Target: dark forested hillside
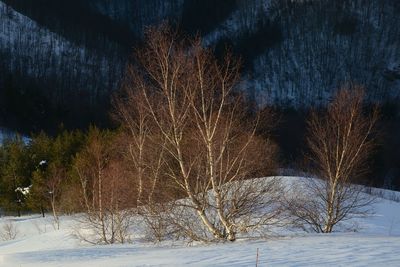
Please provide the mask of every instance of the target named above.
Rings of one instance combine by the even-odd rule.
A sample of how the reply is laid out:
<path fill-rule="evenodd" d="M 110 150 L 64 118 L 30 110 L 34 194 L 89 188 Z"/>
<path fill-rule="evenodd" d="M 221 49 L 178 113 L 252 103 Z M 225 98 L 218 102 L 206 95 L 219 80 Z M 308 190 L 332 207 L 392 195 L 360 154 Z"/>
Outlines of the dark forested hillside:
<path fill-rule="evenodd" d="M 219 58 L 228 47 L 234 55 L 242 58 L 241 81 L 238 87 L 245 92 L 250 100 L 260 106 L 271 105 L 282 111 L 281 122 L 276 134 L 282 149 L 282 157 L 289 162 L 300 156 L 305 121 L 310 107 L 322 107 L 327 104 L 336 90 L 343 84 L 355 84 L 364 86 L 368 103 L 380 103 L 383 107 L 383 119 L 380 126 L 385 133 L 377 156 L 374 170 L 380 178 L 378 183 L 390 183 L 391 177 L 400 177 L 398 162 L 400 118 L 399 98 L 400 92 L 400 1 L 394 0 L 213 0 L 0 0 L 0 127 L 28 134 L 43 130 L 52 134 L 61 128 L 66 129 L 86 128 L 91 124 L 103 127 L 112 127 L 109 118 L 112 94 L 120 87 L 127 63 L 131 63 L 133 48 L 141 44 L 146 29 L 166 21 L 187 35 L 200 35 L 205 45 L 211 48 Z M 295 138 L 290 137 L 294 131 L 299 134 Z"/>
<path fill-rule="evenodd" d="M 90 122 L 107 123 L 107 109 L 111 92 L 117 89 L 133 47 L 139 43 L 147 26 L 156 25 L 166 20 L 186 33 L 202 35 L 204 42 L 220 54 L 227 46 L 243 59 L 243 88 L 256 103 L 300 108 L 324 104 L 340 84 L 351 82 L 365 86 L 369 100 L 376 102 L 398 101 L 400 86 L 400 20 L 400 3 L 394 0 L 320 0 L 316 1 L 260 0 L 199 1 L 195 0 L 124 0 L 118 1 L 92 0 L 1 0 L 0 5 L 0 83 L 1 123 L 5 126 L 22 130 L 26 132 L 43 128 L 50 130 L 58 127 L 58 123 L 62 122 L 72 128 L 85 126 Z"/>
<path fill-rule="evenodd" d="M 9 5 L 18 12 L 30 18 L 35 21 L 40 25 L 47 28 L 51 31 L 61 35 L 70 40 L 91 48 L 97 48 L 101 50 L 109 49 L 109 43 L 116 43 L 127 49 L 133 42 L 133 35 L 128 26 L 115 20 L 92 9 L 89 5 L 90 1 L 74 0 L 60 0 L 56 1 L 46 0 L 33 1 L 17 0 L 5 0 L 4 3 Z"/>
<path fill-rule="evenodd" d="M 314 104 L 324 104 L 331 95 L 332 91 L 342 83 L 349 82 L 361 84 L 366 87 L 367 95 L 371 101 L 386 101 L 390 99 L 398 99 L 399 95 L 400 37 L 398 16 L 400 11 L 399 1 L 344 1 L 311 1 L 307 4 L 301 3 L 286 5 L 281 2 L 276 20 L 282 32 L 282 41 L 273 49 L 265 51 L 253 61 L 254 77 L 254 87 L 257 93 L 266 96 L 266 101 L 299 106 Z"/>

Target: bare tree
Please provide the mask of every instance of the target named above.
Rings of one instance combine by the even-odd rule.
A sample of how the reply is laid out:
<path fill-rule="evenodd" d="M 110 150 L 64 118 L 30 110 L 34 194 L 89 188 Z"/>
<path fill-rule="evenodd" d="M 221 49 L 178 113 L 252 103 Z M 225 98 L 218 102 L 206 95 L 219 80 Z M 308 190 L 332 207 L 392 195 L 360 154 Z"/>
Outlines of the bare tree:
<path fill-rule="evenodd" d="M 276 147 L 271 140 L 264 140 L 256 135 L 258 119 L 251 116 L 245 108 L 244 100 L 234 89 L 239 79 L 239 63 L 229 54 L 220 62 L 212 55 L 211 51 L 202 47 L 200 38 L 194 40 L 181 38 L 168 26 L 164 25 L 157 29 L 152 29 L 147 33 L 146 46 L 136 52 L 137 66 L 130 66 L 127 79 L 130 85 L 124 89 L 133 91 L 141 97 L 135 97 L 140 115 L 131 123 L 131 116 L 126 116 L 131 108 L 128 103 L 117 104 L 117 108 L 120 119 L 128 125 L 128 129 L 134 128 L 135 135 L 141 135 L 144 129 L 157 149 L 159 157 L 153 162 L 147 161 L 148 168 L 156 174 L 162 166 L 163 180 L 153 185 L 164 187 L 166 181 L 172 181 L 176 188 L 177 196 L 186 199 L 176 201 L 173 209 L 169 210 L 171 222 L 187 236 L 199 240 L 219 239 L 235 241 L 237 233 L 272 222 L 277 213 L 273 207 L 280 190 L 279 182 L 275 179 L 247 179 L 268 173 L 273 168 Z M 140 158 L 140 141 L 135 147 L 136 158 Z M 144 118 L 149 128 L 143 128 Z M 189 223 L 185 218 L 196 221 Z M 194 225 L 203 229 L 193 229 Z M 137 141 L 144 140 L 136 136 Z M 173 212 L 181 214 L 176 216 Z"/>
<path fill-rule="evenodd" d="M 317 232 L 330 233 L 338 223 L 359 216 L 368 215 L 373 198 L 364 192 L 364 187 L 359 184 L 361 179 L 367 172 L 369 159 L 376 143 L 375 138 L 374 128 L 378 119 L 378 112 L 376 108 L 368 116 L 363 110 L 363 90 L 358 86 L 346 86 L 339 90 L 334 100 L 328 107 L 327 112 L 322 115 L 316 112 L 312 113 L 308 123 L 308 134 L 307 141 L 310 151 L 308 158 L 315 174 L 318 179 L 310 178 L 297 188 L 299 194 L 290 200 L 288 207 L 299 223 L 307 225 Z"/>
<path fill-rule="evenodd" d="M 163 164 L 164 147 L 159 135 L 154 132 L 154 123 L 151 122 L 151 116 L 145 109 L 144 96 L 141 91 L 136 91 L 128 80 L 124 82 L 122 94 L 112 100 L 115 108 L 114 117 L 122 126 L 124 131 L 119 137 L 118 143 L 119 145 L 119 150 L 122 154 L 134 183 L 135 191 L 131 197 L 134 201 L 136 206 L 147 204 L 153 198 L 155 187 L 159 179 L 161 168 Z M 128 77 L 131 77 L 133 69 L 128 67 Z"/>
<path fill-rule="evenodd" d="M 132 188 L 119 159 L 115 157 L 114 150 L 110 136 L 97 130 L 91 130 L 89 134 L 89 139 L 87 147 L 78 155 L 75 164 L 75 169 L 81 184 L 81 192 L 82 202 L 85 212 L 85 216 L 80 219 L 80 223 L 81 230 L 87 230 L 86 233 L 83 231 L 77 231 L 78 237 L 88 242 L 110 244 L 119 242 L 123 243 L 129 240 L 129 227 L 132 214 L 130 210 L 129 199 Z"/>
<path fill-rule="evenodd" d="M 60 222 L 58 212 L 58 207 L 57 207 L 59 199 L 61 192 L 61 184 L 64 177 L 65 179 L 66 173 L 65 175 L 66 170 L 62 167 L 52 164 L 51 164 L 49 168 L 50 168 L 50 176 L 46 182 L 47 196 L 49 200 L 51 207 L 53 215 L 54 222 L 58 231 L 60 228 Z"/>
<path fill-rule="evenodd" d="M 0 239 L 4 241 L 7 241 L 16 239 L 19 233 L 18 227 L 17 227 L 13 221 L 9 220 L 8 220 L 4 222 L 1 229 L 0 230 Z"/>
<path fill-rule="evenodd" d="M 165 168 L 165 139 L 157 133 L 157 129 L 151 119 L 150 115 L 146 109 L 143 92 L 136 89 L 130 79 L 135 75 L 134 70 L 131 66 L 127 71 L 127 78 L 123 84 L 123 89 L 118 96 L 113 99 L 115 120 L 121 124 L 123 131 L 119 137 L 118 146 L 128 170 L 129 176 L 133 184 L 132 194 L 130 198 L 137 214 L 142 217 L 147 227 L 147 238 L 154 241 L 160 242 L 167 236 L 170 228 L 165 216 L 171 205 L 171 201 L 175 200 L 173 196 L 168 189 L 168 178 L 163 171 Z"/>

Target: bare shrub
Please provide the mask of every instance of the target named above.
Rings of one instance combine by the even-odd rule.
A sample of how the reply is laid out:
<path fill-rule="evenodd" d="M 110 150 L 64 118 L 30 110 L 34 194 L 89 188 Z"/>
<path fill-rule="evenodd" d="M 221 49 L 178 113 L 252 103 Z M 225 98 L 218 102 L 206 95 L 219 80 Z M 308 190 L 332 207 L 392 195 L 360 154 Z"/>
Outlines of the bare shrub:
<path fill-rule="evenodd" d="M 0 239 L 4 241 L 7 241 L 16 239 L 19 233 L 18 227 L 16 225 L 13 221 L 9 220 L 5 221 L 7 222 L 4 222 L 0 230 Z"/>
<path fill-rule="evenodd" d="M 307 140 L 310 151 L 308 158 L 316 178 L 305 179 L 303 183 L 294 188 L 296 192 L 292 193 L 292 198 L 287 202 L 287 207 L 298 223 L 308 230 L 325 233 L 330 233 L 338 223 L 355 217 L 368 215 L 371 211 L 371 204 L 374 198 L 364 192 L 364 187 L 357 185 L 368 171 L 368 159 L 376 144 L 374 130 L 379 115 L 376 109 L 370 115 L 366 115 L 363 110 L 363 91 L 359 86 L 354 87 L 346 87 L 339 90 L 333 102 L 329 105 L 326 113 L 321 114 L 314 112 L 308 122 L 308 133 Z"/>
<path fill-rule="evenodd" d="M 170 221 L 169 218 L 174 202 L 167 202 L 163 203 L 151 202 L 146 205 L 138 207 L 138 214 L 142 219 L 145 225 L 145 238 L 149 241 L 156 242 L 160 242 L 169 239 L 173 237 L 176 230 L 173 225 Z"/>
<path fill-rule="evenodd" d="M 36 220 L 34 222 L 33 220 L 33 225 L 37 231 L 39 235 L 40 234 L 43 234 L 47 232 L 47 225 L 46 223 L 40 222 Z"/>

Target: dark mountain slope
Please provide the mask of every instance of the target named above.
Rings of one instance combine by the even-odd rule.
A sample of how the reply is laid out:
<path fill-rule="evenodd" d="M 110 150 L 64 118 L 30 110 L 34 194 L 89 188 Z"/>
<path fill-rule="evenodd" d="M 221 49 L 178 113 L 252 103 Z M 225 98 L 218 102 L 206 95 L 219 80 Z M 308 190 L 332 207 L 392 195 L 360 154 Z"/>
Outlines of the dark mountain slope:
<path fill-rule="evenodd" d="M 325 104 L 337 87 L 346 82 L 360 83 L 365 86 L 369 100 L 375 102 L 398 101 L 400 85 L 400 2 L 392 0 L 329 0 L 307 1 L 273 0 L 230 0 L 226 1 L 210 0 L 205 1 L 189 0 L 3 0 L 3 12 L 0 21 L 0 71 L 0 87 L 5 85 L 6 77 L 12 76 L 17 88 L 34 83 L 56 108 L 68 111 L 63 113 L 72 118 L 82 111 L 90 110 L 90 114 L 99 113 L 98 107 L 106 106 L 111 92 L 117 88 L 130 51 L 140 40 L 146 27 L 157 24 L 166 19 L 188 33 L 200 32 L 205 42 L 219 54 L 228 46 L 235 53 L 243 58 L 243 76 L 245 89 L 255 102 L 298 108 Z M 91 121 L 89 114 L 85 121 Z"/>

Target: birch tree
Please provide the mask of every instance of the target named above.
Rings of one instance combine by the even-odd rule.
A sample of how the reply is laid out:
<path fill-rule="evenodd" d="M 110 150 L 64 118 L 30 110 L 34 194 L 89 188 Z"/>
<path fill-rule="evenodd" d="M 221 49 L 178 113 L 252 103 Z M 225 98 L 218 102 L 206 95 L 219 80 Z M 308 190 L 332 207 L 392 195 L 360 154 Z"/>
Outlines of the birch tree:
<path fill-rule="evenodd" d="M 172 181 L 185 200 L 176 201 L 174 211 L 190 211 L 198 224 L 188 223 L 182 213 L 178 216 L 171 215 L 175 227 L 193 239 L 203 240 L 218 239 L 234 241 L 238 232 L 246 231 L 250 228 L 268 224 L 278 213 L 274 206 L 274 201 L 279 195 L 280 186 L 277 180 L 250 179 L 267 173 L 273 168 L 276 147 L 270 139 L 265 140 L 257 136 L 256 132 L 258 121 L 257 116 L 252 117 L 245 107 L 245 99 L 234 90 L 238 85 L 240 64 L 229 54 L 221 61 L 217 60 L 209 50 L 202 47 L 200 39 L 191 39 L 180 36 L 169 27 L 164 25 L 157 29 L 150 29 L 146 36 L 146 45 L 135 52 L 136 66 L 130 66 L 127 79 L 131 84 L 130 88 L 140 95 L 142 111 L 153 126 L 151 135 L 160 137 L 158 145 L 163 150 L 163 170 L 168 180 Z M 189 227 L 197 224 L 201 230 Z M 136 131 L 140 133 L 140 127 L 136 127 Z M 143 116 L 138 116 L 139 123 Z"/>
<path fill-rule="evenodd" d="M 302 189 L 299 194 L 299 198 L 292 199 L 289 203 L 289 208 L 300 224 L 304 223 L 316 232 L 328 233 L 332 232 L 335 226 L 341 222 L 359 216 L 368 215 L 373 198 L 364 192 L 364 187 L 359 184 L 368 170 L 368 161 L 376 144 L 376 135 L 375 128 L 378 118 L 378 112 L 376 108 L 369 114 L 365 114 L 363 103 L 363 89 L 358 86 L 346 86 L 339 90 L 333 101 L 322 115 L 316 112 L 312 113 L 308 123 L 308 134 L 307 141 L 309 148 L 308 158 L 314 173 L 318 179 L 306 179 L 305 184 L 301 185 Z"/>

